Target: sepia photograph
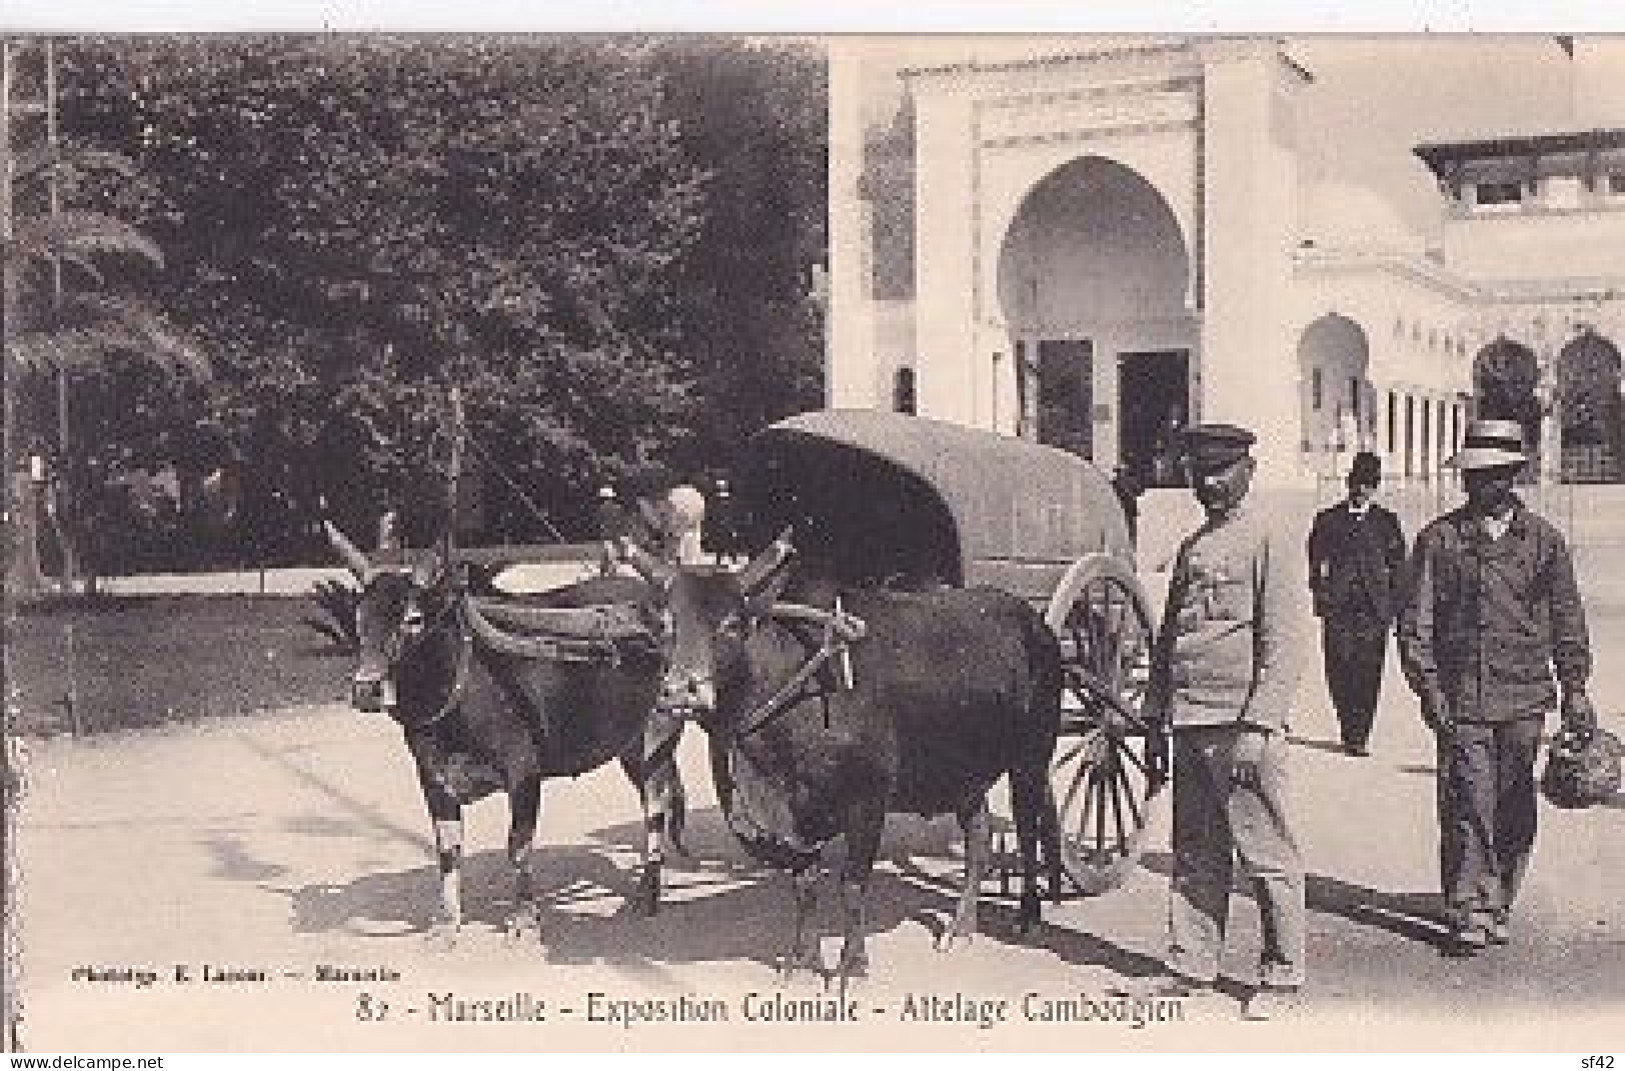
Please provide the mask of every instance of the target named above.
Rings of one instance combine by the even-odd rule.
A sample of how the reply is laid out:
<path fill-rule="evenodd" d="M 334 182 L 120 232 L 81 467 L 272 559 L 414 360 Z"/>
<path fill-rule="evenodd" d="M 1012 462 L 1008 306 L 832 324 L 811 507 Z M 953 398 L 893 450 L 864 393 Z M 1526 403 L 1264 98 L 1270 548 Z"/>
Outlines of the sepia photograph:
<path fill-rule="evenodd" d="M 4 237 L 4 804 L 0 1051 L 21 1052 L 1611 1052 L 1625 1008 L 1625 368 L 1625 37 L 1598 33 L 1062 33 L 16 32 L 0 22 L 0 236 Z"/>

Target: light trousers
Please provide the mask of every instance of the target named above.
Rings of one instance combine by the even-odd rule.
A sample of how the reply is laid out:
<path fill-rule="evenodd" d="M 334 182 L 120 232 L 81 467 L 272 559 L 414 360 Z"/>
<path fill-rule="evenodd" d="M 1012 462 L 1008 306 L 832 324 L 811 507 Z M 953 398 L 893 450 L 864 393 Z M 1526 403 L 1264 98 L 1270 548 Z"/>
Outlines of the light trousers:
<path fill-rule="evenodd" d="M 1260 983 L 1292 988 L 1304 982 L 1306 919 L 1304 874 L 1300 854 L 1286 812 L 1288 742 L 1283 732 L 1273 733 L 1266 739 L 1257 787 L 1235 785 L 1231 773 L 1236 745 L 1244 730 L 1232 725 L 1177 728 L 1173 734 L 1173 876 L 1170 901 L 1168 967 L 1187 978 L 1206 983 L 1217 978 L 1223 955 L 1234 869 L 1238 860 L 1257 900 L 1261 920 Z"/>

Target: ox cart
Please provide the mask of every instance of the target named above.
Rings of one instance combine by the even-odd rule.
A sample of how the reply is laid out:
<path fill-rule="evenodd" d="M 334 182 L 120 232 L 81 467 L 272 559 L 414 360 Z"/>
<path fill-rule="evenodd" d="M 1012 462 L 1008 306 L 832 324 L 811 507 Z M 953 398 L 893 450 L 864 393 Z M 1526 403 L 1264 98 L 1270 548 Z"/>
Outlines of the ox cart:
<path fill-rule="evenodd" d="M 753 437 L 738 479 L 751 542 L 760 546 L 777 531 L 794 524 L 798 546 L 809 540 L 841 584 L 921 588 L 937 585 L 998 587 L 1039 607 L 1062 645 L 1066 683 L 1064 722 L 1050 777 L 1062 824 L 1063 871 L 1076 893 L 1095 895 L 1115 887 L 1136 864 L 1157 798 L 1168 781 L 1167 728 L 1144 709 L 1154 631 L 1147 599 L 1135 575 L 1132 550 L 1119 501 L 1109 481 L 1091 463 L 1062 450 L 975 429 L 882 411 L 811 412 L 776 423 Z"/>

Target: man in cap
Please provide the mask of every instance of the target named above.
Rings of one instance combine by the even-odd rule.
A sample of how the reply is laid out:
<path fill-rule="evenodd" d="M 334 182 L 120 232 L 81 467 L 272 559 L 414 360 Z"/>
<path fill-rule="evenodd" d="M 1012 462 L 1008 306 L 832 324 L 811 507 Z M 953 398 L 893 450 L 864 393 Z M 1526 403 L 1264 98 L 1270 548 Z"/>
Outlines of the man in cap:
<path fill-rule="evenodd" d="M 1521 426 L 1515 421 L 1481 420 L 1470 423 L 1454 465 L 1461 470 L 1467 502 L 1423 527 L 1413 550 L 1398 623 L 1398 643 L 1404 673 L 1436 738 L 1442 888 L 1455 952 L 1467 954 L 1510 941 L 1510 913 L 1532 848 L 1536 825 L 1535 765 L 1545 714 L 1558 705 L 1564 728 L 1584 737 L 1595 729 L 1596 715 L 1585 690 L 1592 666 L 1587 626 L 1569 549 L 1559 530 L 1526 508 L 1513 489 L 1526 462 Z"/>
<path fill-rule="evenodd" d="M 1347 479 L 1347 499 L 1316 514 L 1308 540 L 1309 583 L 1316 617 L 1321 619 L 1325 675 L 1339 724 L 1341 741 L 1347 754 L 1366 756 L 1380 689 L 1389 632 L 1395 613 L 1407 547 L 1397 515 L 1372 500 L 1381 481 L 1381 461 L 1375 454 L 1363 451 L 1355 455 Z"/>
<path fill-rule="evenodd" d="M 1227 424 L 1199 424 L 1186 430 L 1186 452 L 1192 487 L 1208 518 L 1178 549 L 1152 665 L 1149 707 L 1171 724 L 1173 761 L 1173 872 L 1169 917 L 1168 996 L 1205 989 L 1216 981 L 1223 953 L 1233 870 L 1237 857 L 1253 888 L 1263 922 L 1259 982 L 1243 1012 L 1249 1018 L 1268 1018 L 1289 1006 L 1304 981 L 1306 928 L 1302 863 L 1287 817 L 1287 717 L 1298 681 L 1307 617 L 1299 554 L 1245 501 L 1255 469 L 1252 432 Z"/>

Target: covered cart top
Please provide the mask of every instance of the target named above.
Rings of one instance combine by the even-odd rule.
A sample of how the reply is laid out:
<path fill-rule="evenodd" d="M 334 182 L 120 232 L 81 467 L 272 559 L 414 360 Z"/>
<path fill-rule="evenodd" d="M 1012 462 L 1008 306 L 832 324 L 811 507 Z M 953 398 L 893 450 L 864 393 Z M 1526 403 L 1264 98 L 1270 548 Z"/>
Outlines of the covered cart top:
<path fill-rule="evenodd" d="M 741 474 L 740 491 L 758 540 L 793 523 L 801 553 L 818 555 L 839 578 L 854 583 L 993 585 L 1033 598 L 1045 597 L 1065 567 L 1085 554 L 1104 551 L 1129 559 L 1129 541 L 1121 507 L 1109 480 L 1091 463 L 1065 451 L 979 429 L 877 410 L 826 410 L 796 416 L 770 426 L 752 439 Z"/>

